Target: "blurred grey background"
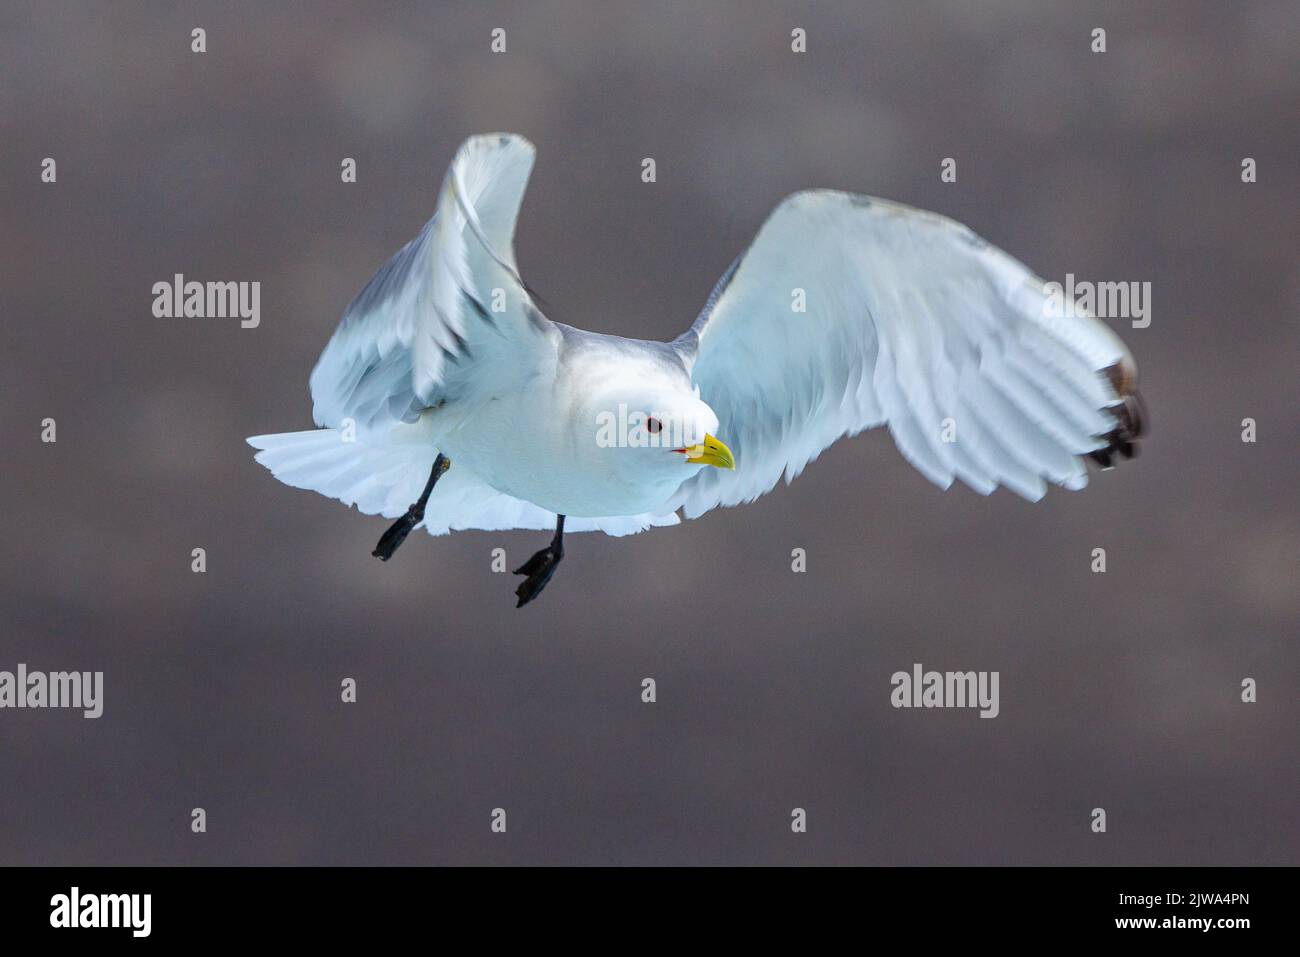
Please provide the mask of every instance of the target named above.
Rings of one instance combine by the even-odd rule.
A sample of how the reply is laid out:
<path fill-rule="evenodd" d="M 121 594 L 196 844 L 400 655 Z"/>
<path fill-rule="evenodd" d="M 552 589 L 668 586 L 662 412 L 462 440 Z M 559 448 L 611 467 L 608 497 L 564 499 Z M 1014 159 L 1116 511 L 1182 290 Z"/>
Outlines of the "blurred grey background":
<path fill-rule="evenodd" d="M 0 668 L 104 670 L 106 713 L 0 711 L 0 862 L 11 864 L 564 863 L 1300 864 L 1296 481 L 1300 16 L 1295 2 L 1063 3 L 938 3 L 6 3 L 0 10 L 0 240 L 5 466 Z M 1039 504 L 931 487 L 878 431 L 835 445 L 799 479 L 750 506 L 635 537 L 571 536 L 566 564 L 540 602 L 516 612 L 513 577 L 490 572 L 491 548 L 522 561 L 547 539 L 538 531 L 414 537 L 388 566 L 369 555 L 387 522 L 280 484 L 254 462 L 245 435 L 311 427 L 306 378 L 348 298 L 429 216 L 446 163 L 466 135 L 502 129 L 527 134 L 540 151 L 516 242 L 522 270 L 562 321 L 609 333 L 670 339 L 691 321 L 714 281 L 785 193 L 818 184 L 890 197 L 958 218 L 1047 277 L 1152 282 L 1151 328 L 1112 322 L 1137 354 L 1153 427 L 1139 460 Z M 1001 715 L 891 709 L 889 675 L 912 666 L 1001 672 Z M 151 286 L 179 272 L 191 279 L 261 281 L 263 321 L 154 319 Z M 489 832 L 491 808 L 508 809 L 508 834 Z M 791 834 L 791 808 L 807 808 L 808 834 Z M 791 548 L 808 549 L 808 573 L 791 574 Z M 1259 681 L 1258 704 L 1238 701 L 1245 676 Z M 42 418 L 57 419 L 57 445 L 38 441 Z M 208 834 L 190 833 L 192 807 L 207 809 Z M 342 678 L 358 680 L 359 702 L 340 704 Z M 492 28 L 507 29 L 508 53 L 489 53 Z M 38 181 L 45 156 L 57 158 L 58 184 Z M 358 183 L 340 183 L 342 158 L 358 160 Z M 1089 832 L 1092 808 L 1107 809 L 1108 833 Z M 658 183 L 639 181 L 643 156 L 657 159 Z M 207 574 L 189 571 L 193 547 L 208 550 Z M 207 30 L 207 53 L 190 53 L 191 28 Z M 792 28 L 807 29 L 808 53 L 790 52 Z M 1097 546 L 1108 549 L 1108 574 L 1088 570 Z M 946 156 L 958 159 L 958 183 L 939 182 Z M 1258 420 L 1258 443 L 1240 441 L 1242 418 Z M 1089 52 L 1095 26 L 1107 29 L 1108 53 Z M 645 676 L 658 681 L 658 704 L 639 700 Z M 1258 183 L 1240 182 L 1245 156 L 1258 160 Z"/>

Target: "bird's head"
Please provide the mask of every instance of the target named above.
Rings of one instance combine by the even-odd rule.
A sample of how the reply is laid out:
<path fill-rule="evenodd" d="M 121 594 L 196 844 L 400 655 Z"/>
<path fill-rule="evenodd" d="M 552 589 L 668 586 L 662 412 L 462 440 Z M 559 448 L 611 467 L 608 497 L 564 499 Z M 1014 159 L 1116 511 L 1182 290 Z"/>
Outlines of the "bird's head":
<path fill-rule="evenodd" d="M 735 469 L 734 455 L 716 434 L 720 424 L 716 414 L 684 377 L 651 375 L 598 388 L 591 398 L 595 412 L 597 451 L 604 463 L 630 482 L 664 484 L 679 483 L 705 467 Z"/>

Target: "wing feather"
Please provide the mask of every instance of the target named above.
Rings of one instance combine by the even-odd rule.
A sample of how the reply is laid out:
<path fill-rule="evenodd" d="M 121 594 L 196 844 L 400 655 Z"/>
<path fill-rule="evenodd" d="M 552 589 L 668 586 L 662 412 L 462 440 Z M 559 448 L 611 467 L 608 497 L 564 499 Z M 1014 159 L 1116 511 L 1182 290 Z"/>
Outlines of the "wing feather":
<path fill-rule="evenodd" d="M 1043 497 L 1047 481 L 1075 490 L 1087 484 L 1083 455 L 1108 466 L 1113 454 L 1130 455 L 1142 427 L 1133 359 L 1121 341 L 1097 319 L 1069 312 L 1027 268 L 965 227 L 942 216 L 863 196 L 820 190 L 797 193 L 775 209 L 752 244 L 719 281 L 696 323 L 675 342 L 703 398 L 718 415 L 720 436 L 736 453 L 736 471 L 705 470 L 683 484 L 675 500 L 691 518 L 713 507 L 749 501 L 771 489 L 783 474 L 788 482 L 837 438 L 885 423 L 903 456 L 929 479 L 945 489 L 957 478 L 984 495 L 1001 485 L 1032 501 Z M 802 293 L 806 313 L 792 308 Z"/>
<path fill-rule="evenodd" d="M 518 276 L 513 247 L 515 224 L 535 155 L 533 144 L 517 135 L 487 134 L 468 139 L 457 153 L 441 186 L 436 212 L 416 236 L 383 265 L 350 304 L 310 377 L 316 424 L 336 428 L 349 418 L 362 430 L 381 430 L 417 420 L 422 410 L 452 400 L 482 396 L 499 376 L 526 374 L 526 363 L 541 351 L 549 325 L 533 305 Z M 504 299 L 506 309 L 493 313 L 491 303 Z"/>

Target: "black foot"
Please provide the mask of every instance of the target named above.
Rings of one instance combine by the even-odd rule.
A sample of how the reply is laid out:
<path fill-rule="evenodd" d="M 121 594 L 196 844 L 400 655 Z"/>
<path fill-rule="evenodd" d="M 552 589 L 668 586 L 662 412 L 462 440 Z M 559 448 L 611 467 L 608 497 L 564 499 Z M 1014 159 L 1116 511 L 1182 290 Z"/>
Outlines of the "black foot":
<path fill-rule="evenodd" d="M 428 500 L 438 480 L 450 467 L 451 461 L 439 452 L 435 459 L 428 480 L 418 500 L 410 506 L 405 514 L 400 518 L 385 532 L 371 554 L 384 561 L 388 561 L 410 533 L 423 519 Z"/>
<path fill-rule="evenodd" d="M 527 576 L 516 589 L 518 600 L 516 608 L 522 607 L 536 598 L 550 581 L 563 556 L 563 548 L 553 544 L 537 552 L 525 563 L 512 573 Z"/>
<path fill-rule="evenodd" d="M 373 556 L 379 557 L 382 561 L 388 561 L 410 533 L 423 518 L 423 508 L 418 513 L 413 506 L 385 532 L 372 552 Z"/>

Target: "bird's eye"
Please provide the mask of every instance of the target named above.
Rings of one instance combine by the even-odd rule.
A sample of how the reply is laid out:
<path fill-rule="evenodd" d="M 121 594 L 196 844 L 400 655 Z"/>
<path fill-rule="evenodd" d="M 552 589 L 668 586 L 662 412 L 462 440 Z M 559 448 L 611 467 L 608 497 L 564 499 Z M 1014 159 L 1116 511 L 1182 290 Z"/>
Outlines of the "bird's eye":
<path fill-rule="evenodd" d="M 646 421 L 646 428 L 649 433 L 654 434 L 660 433 L 663 427 L 662 423 L 659 419 L 652 417 L 648 417 Z"/>

